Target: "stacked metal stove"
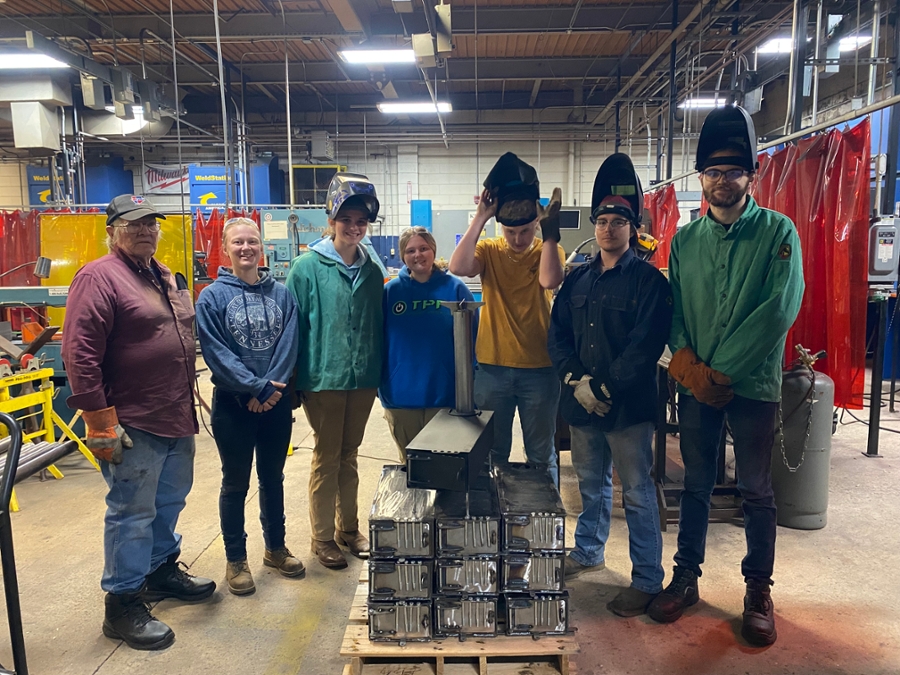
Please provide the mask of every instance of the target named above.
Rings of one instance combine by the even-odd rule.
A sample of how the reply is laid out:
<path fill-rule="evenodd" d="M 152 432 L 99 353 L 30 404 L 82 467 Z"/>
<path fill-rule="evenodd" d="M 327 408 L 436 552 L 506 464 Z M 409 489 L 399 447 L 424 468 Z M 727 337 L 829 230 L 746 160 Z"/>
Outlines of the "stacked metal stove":
<path fill-rule="evenodd" d="M 456 369 L 456 408 L 441 410 L 407 446 L 407 466 L 384 466 L 370 515 L 370 542 L 368 615 L 370 640 L 405 642 L 447 638 L 490 637 L 500 634 L 536 636 L 565 634 L 568 630 L 568 596 L 564 589 L 565 512 L 559 493 L 546 468 L 514 463 L 491 469 L 489 455 L 493 442 L 493 413 L 475 410 L 473 397 L 472 316 L 481 303 L 442 303 L 452 310 Z"/>
<path fill-rule="evenodd" d="M 479 477 L 467 492 L 409 488 L 405 466 L 384 466 L 370 516 L 371 557 L 369 561 L 369 634 L 371 640 L 405 642 L 447 638 L 492 637 L 499 634 L 536 636 L 568 633 L 568 599 L 563 580 L 565 513 L 559 494 L 546 469 L 522 464 L 508 464 Z"/>

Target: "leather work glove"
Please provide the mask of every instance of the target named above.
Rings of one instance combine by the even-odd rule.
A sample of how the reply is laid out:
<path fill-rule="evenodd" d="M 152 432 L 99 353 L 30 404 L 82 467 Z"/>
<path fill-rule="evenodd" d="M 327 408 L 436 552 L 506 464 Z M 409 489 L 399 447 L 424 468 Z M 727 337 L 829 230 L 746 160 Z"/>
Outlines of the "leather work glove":
<path fill-rule="evenodd" d="M 114 406 L 96 411 L 84 411 L 82 416 L 87 427 L 87 434 L 84 442 L 86 446 L 96 458 L 114 464 L 118 464 L 122 462 L 123 449 L 132 448 L 133 442 L 118 421 Z"/>
<path fill-rule="evenodd" d="M 542 236 L 544 241 L 554 241 L 559 243 L 560 239 L 560 231 L 559 212 L 561 204 L 561 189 L 557 187 L 553 190 L 551 198 L 547 207 L 539 207 L 540 221 Z"/>
<path fill-rule="evenodd" d="M 605 416 L 611 408 L 610 402 L 601 401 L 594 395 L 590 383 L 593 378 L 589 375 L 585 375 L 579 380 L 571 380 L 568 384 L 574 388 L 574 394 L 576 399 L 589 414 L 596 414 L 601 417 Z"/>
<path fill-rule="evenodd" d="M 722 408 L 733 399 L 734 393 L 731 387 L 731 379 L 725 374 L 711 368 L 700 360 L 690 347 L 684 347 L 674 354 L 669 365 L 669 374 L 680 384 L 688 389 L 698 401 L 716 408 Z"/>

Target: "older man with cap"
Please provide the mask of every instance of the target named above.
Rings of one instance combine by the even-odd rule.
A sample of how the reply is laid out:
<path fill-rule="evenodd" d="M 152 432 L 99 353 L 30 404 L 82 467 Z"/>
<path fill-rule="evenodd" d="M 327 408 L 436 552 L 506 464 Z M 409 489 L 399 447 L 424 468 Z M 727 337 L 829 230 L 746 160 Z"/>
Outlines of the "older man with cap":
<path fill-rule="evenodd" d="M 497 162 L 485 181 L 476 215 L 451 257 L 449 265 L 451 273 L 461 276 L 481 276 L 485 305 L 481 314 L 476 346 L 477 369 L 474 386 L 475 401 L 479 408 L 494 411 L 494 441 L 492 456 L 494 462 L 507 462 L 511 451 L 513 422 L 517 408 L 522 426 L 526 458 L 531 463 L 546 466 L 555 480 L 559 478 L 554 441 L 560 386 L 547 349 L 551 293 L 563 282 L 564 252 L 558 244 L 560 238 L 558 215 L 560 191 L 556 188 L 546 211 L 540 205 L 539 181 L 535 170 L 512 153 L 506 153 Z M 502 237 L 480 238 L 485 225 L 495 215 L 501 226 Z M 543 240 L 535 238 L 539 223 L 542 229 Z"/>
<path fill-rule="evenodd" d="M 629 157 L 619 152 L 606 159 L 597 174 L 593 190 L 591 215 L 599 253 L 591 262 L 572 271 L 557 296 L 551 315 L 550 353 L 563 384 L 560 410 L 571 429 L 572 462 L 577 472 L 583 507 L 575 530 L 575 547 L 565 559 L 565 579 L 605 568 L 605 548 L 611 526 L 613 463 L 621 480 L 632 564 L 631 585 L 621 590 L 607 606 L 615 614 L 627 617 L 641 615 L 663 586 L 662 541 L 653 472 L 652 440 L 656 421 L 656 369 L 671 327 L 672 299 L 666 277 L 635 254 L 643 200 L 640 182 Z"/>
<path fill-rule="evenodd" d="M 675 303 L 669 346 L 673 353 L 668 373 L 679 383 L 680 447 L 685 470 L 674 573 L 669 586 L 652 602 L 647 612 L 655 621 L 673 622 L 699 600 L 698 581 L 704 559 L 710 505 L 724 424 L 729 424 L 737 467 L 737 484 L 741 494 L 747 550 L 740 569 L 746 584 L 742 629 L 744 640 L 757 647 L 774 643 L 777 637 L 771 591 L 776 535 L 776 513 L 771 476 L 771 459 L 781 391 L 781 376 L 786 336 L 799 311 L 804 289 L 800 244 L 794 224 L 786 216 L 760 207 L 748 193 L 757 169 L 755 128 L 748 113 L 738 106 L 726 106 L 709 113 L 698 140 L 697 163 L 703 193 L 710 206 L 708 214 L 682 228 L 673 239 L 669 262 L 669 277 Z"/>
<path fill-rule="evenodd" d="M 174 531 L 193 480 L 194 436 L 198 430 L 192 395 L 195 373 L 194 312 L 187 284 L 154 258 L 159 243 L 161 214 L 144 196 L 120 194 L 107 207 L 108 254 L 83 266 L 73 279 L 68 296 L 62 354 L 73 394 L 67 401 L 70 408 L 82 410 L 87 429 L 86 445 L 100 461 L 107 486 L 102 589 L 107 592 L 102 630 L 107 637 L 122 640 L 132 648 L 148 650 L 167 648 L 174 640 L 173 630 L 150 614 L 148 604 L 168 597 L 191 602 L 206 599 L 216 590 L 214 581 L 190 576 L 178 561 L 182 537 Z"/>

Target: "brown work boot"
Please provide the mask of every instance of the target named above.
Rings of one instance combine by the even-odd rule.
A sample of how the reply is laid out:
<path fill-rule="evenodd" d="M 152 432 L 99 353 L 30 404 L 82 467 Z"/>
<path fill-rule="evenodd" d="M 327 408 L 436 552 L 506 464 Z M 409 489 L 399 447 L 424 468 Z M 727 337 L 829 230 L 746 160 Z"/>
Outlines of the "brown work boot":
<path fill-rule="evenodd" d="M 633 617 L 641 615 L 645 613 L 649 605 L 658 594 L 656 593 L 647 593 L 632 587 L 624 589 L 611 601 L 607 605 L 607 609 L 619 616 L 624 617 Z"/>
<path fill-rule="evenodd" d="M 337 532 L 337 539 L 338 543 L 345 545 L 354 556 L 368 558 L 370 550 L 369 540 L 358 530 L 353 532 Z"/>
<path fill-rule="evenodd" d="M 242 560 L 233 562 L 227 562 L 226 569 L 226 582 L 231 593 L 237 595 L 247 595 L 255 592 L 255 585 L 246 558 Z"/>
<path fill-rule="evenodd" d="M 321 564 L 327 568 L 332 569 L 342 569 L 348 566 L 347 560 L 334 540 L 328 541 L 313 540 L 311 550 Z"/>
<path fill-rule="evenodd" d="M 272 567 L 278 570 L 281 575 L 287 577 L 297 577 L 303 575 L 305 572 L 304 564 L 297 558 L 284 546 L 275 550 L 266 550 L 264 556 L 263 563 L 265 566 Z"/>

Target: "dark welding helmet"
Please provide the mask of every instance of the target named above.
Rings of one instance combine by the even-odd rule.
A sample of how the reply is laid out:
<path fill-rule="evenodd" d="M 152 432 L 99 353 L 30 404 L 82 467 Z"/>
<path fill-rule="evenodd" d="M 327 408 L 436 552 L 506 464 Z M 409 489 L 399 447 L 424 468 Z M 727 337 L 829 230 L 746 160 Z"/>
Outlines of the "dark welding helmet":
<path fill-rule="evenodd" d="M 745 109 L 735 105 L 728 105 L 712 110 L 705 119 L 700 132 L 697 150 L 695 169 L 699 172 L 716 165 L 732 165 L 739 166 L 749 171 L 755 171 L 759 166 L 757 155 L 757 138 L 754 124 L 750 115 Z M 730 151 L 728 156 L 723 155 L 710 161 L 710 155 L 723 148 Z"/>
<path fill-rule="evenodd" d="M 380 208 L 374 184 L 364 175 L 344 172 L 340 172 L 335 174 L 329 186 L 326 201 L 326 211 L 329 219 L 335 219 L 342 208 L 347 207 L 354 207 L 366 212 L 370 222 L 375 222 Z"/>
<path fill-rule="evenodd" d="M 529 224 L 538 218 L 537 204 L 540 197 L 539 181 L 535 169 L 517 157 L 514 153 L 508 152 L 499 158 L 485 180 L 483 185 L 489 192 L 496 205 L 497 219 L 502 225 L 513 227 Z M 514 201 L 530 201 L 534 205 L 532 210 L 519 214 L 519 217 L 511 220 L 500 215 L 503 204 Z"/>
<path fill-rule="evenodd" d="M 616 214 L 628 219 L 636 229 L 640 227 L 643 208 L 643 194 L 640 181 L 630 157 L 623 153 L 615 153 L 607 158 L 600 167 L 594 182 L 591 205 L 591 223 L 595 222 L 598 217 L 604 214 Z"/>

